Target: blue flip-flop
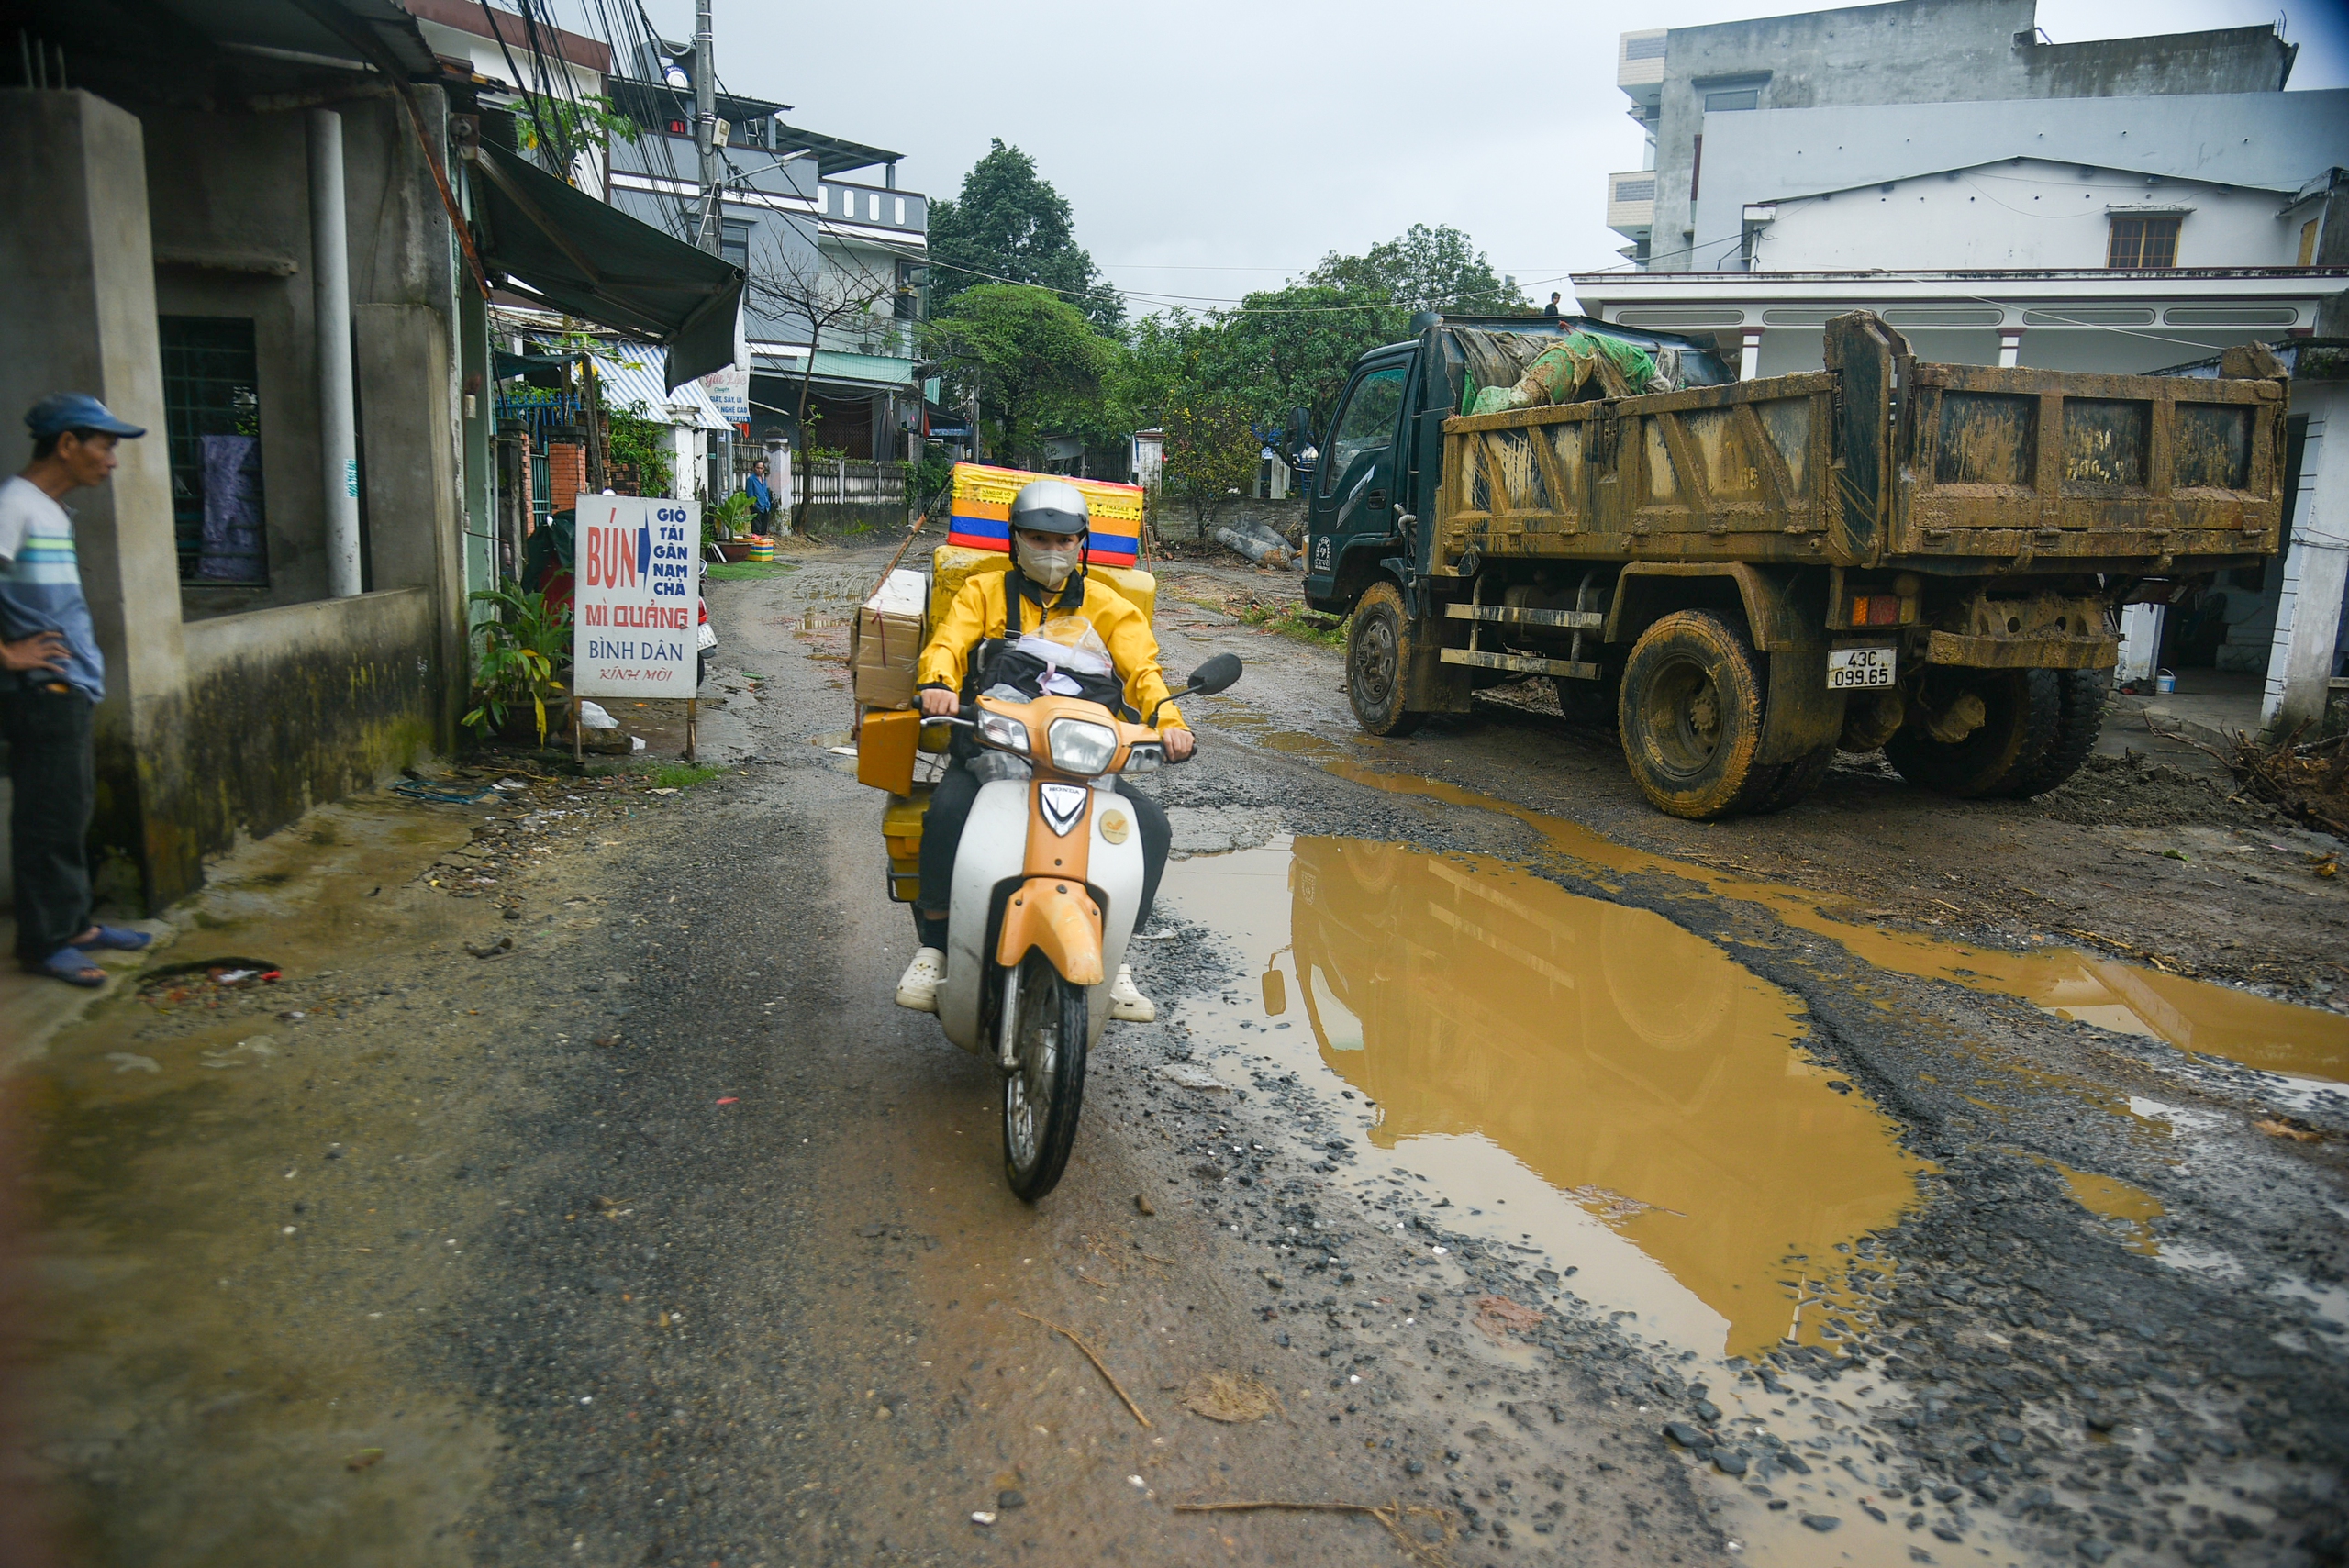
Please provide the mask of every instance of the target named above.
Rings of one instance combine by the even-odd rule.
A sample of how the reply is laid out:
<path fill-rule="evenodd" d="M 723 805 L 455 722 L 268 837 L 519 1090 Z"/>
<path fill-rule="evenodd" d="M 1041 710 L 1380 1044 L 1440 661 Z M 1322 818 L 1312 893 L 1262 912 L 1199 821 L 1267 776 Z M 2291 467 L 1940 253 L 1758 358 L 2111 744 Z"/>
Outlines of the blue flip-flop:
<path fill-rule="evenodd" d="M 95 927 L 96 936 L 69 945 L 82 951 L 106 950 L 135 951 L 147 948 L 153 940 L 151 934 L 125 928 L 117 928 L 100 924 Z"/>
<path fill-rule="evenodd" d="M 96 988 L 106 984 L 106 973 L 84 957 L 81 949 L 69 945 L 30 967 L 37 972 L 82 988 Z"/>

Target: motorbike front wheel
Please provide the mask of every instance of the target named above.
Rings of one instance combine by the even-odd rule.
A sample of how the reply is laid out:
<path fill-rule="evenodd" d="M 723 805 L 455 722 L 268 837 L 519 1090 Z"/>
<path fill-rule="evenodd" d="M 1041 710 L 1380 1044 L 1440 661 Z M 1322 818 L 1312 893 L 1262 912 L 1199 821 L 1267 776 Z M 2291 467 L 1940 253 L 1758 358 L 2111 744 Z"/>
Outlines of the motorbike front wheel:
<path fill-rule="evenodd" d="M 1087 988 L 1069 984 L 1041 952 L 1031 951 L 1022 962 L 1016 1009 L 1000 1020 L 1017 1068 L 1006 1074 L 1004 1089 L 1004 1140 L 1007 1179 L 1015 1195 L 1032 1204 L 1052 1191 L 1062 1177 L 1075 1135 L 1083 1091 L 1089 1022 Z"/>

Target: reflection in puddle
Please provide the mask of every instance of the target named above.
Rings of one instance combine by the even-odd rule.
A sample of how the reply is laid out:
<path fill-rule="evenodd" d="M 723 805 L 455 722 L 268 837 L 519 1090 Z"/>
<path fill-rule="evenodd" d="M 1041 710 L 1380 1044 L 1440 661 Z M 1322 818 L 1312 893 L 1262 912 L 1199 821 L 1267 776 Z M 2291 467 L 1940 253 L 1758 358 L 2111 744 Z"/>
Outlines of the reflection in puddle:
<path fill-rule="evenodd" d="M 1895 1219 L 1914 1198 L 1916 1170 L 1865 1095 L 1799 1051 L 1801 1004 L 1656 914 L 1582 896 L 1489 856 L 1431 854 L 1402 844 L 1317 838 L 1170 867 L 1166 892 L 1184 913 L 1247 945 L 1261 991 L 1223 1009 L 1254 1050 L 1316 1057 L 1381 1107 L 1371 1139 L 1462 1203 L 1502 1210 L 1501 1240 L 1531 1243 L 1576 1273 L 1572 1287 L 1586 1300 L 1639 1313 L 1643 1332 L 1710 1355 L 1758 1353 L 1787 1337 L 1830 1344 L 1850 1330 L 1859 1301 L 1846 1274 L 1851 1242 Z M 1465 1229 L 1474 1208 L 1441 1217 Z M 1215 1031 L 1213 1009 L 1194 1027 Z"/>
<path fill-rule="evenodd" d="M 2286 1004 L 2214 984 L 2068 949 L 2015 953 L 1899 932 L 1826 912 L 1855 913 L 1856 899 L 1765 882 L 1620 846 L 1578 825 L 1437 781 L 1381 773 L 1341 759 L 1325 764 L 1352 782 L 1513 816 L 1542 831 L 1560 852 L 1591 866 L 1629 874 L 1664 873 L 1700 884 L 1719 895 L 1765 905 L 1787 924 L 1838 941 L 1864 962 L 1895 973 L 1954 982 L 1974 989 L 2018 996 L 2060 1016 L 2167 1041 L 2188 1051 L 2217 1056 L 2275 1073 L 2349 1083 L 2349 1017 Z"/>
<path fill-rule="evenodd" d="M 2043 1162 L 2063 1175 L 2075 1200 L 2095 1216 L 2120 1222 L 2128 1230 L 2130 1250 L 2147 1256 L 2156 1256 L 2163 1251 L 2152 1229 L 2152 1221 L 2165 1214 L 2165 1206 L 2143 1189 L 2116 1178 L 2080 1171 L 2050 1159 Z"/>

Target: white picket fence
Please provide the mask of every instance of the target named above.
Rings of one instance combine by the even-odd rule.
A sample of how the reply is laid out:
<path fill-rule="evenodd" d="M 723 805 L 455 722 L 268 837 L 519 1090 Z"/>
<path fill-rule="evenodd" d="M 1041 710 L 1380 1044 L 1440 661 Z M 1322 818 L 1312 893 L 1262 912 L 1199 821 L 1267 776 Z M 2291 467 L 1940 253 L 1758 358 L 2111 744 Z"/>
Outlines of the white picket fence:
<path fill-rule="evenodd" d="M 796 496 L 803 496 L 813 505 L 905 509 L 907 493 L 907 465 L 901 462 L 825 458 L 813 460 L 796 456 L 794 462 Z M 760 451 L 744 444 L 735 447 L 737 487 L 749 476 Z"/>

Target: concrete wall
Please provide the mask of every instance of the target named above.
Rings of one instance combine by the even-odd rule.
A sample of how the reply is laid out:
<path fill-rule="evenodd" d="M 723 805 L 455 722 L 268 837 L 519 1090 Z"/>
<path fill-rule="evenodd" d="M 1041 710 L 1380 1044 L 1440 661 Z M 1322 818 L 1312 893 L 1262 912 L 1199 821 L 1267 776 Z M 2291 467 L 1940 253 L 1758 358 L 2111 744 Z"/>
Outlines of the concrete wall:
<path fill-rule="evenodd" d="M 199 871 L 194 840 L 184 830 L 183 649 L 163 416 L 141 127 L 131 114 L 83 92 L 0 91 L 0 440 L 10 473 L 30 457 L 19 414 L 50 392 L 87 391 L 151 435 L 120 445 L 120 465 L 108 485 L 70 495 L 81 574 L 107 671 L 107 696 L 96 717 L 100 808 L 93 840 L 122 862 L 150 906 L 194 886 Z"/>
<path fill-rule="evenodd" d="M 2160 182 L 2041 160 L 2014 160 L 1987 166 L 1898 180 L 1782 203 L 1755 247 L 1755 272 L 1837 271 L 1866 269 L 2097 269 L 2106 266 L 2111 208 L 2155 206 L 2187 209 L 2179 228 L 2176 265 L 2187 268 L 2287 266 L 2297 260 L 2299 225 L 2277 215 L 2289 194 L 2174 180 Z"/>
<path fill-rule="evenodd" d="M 423 651 L 434 647 L 441 617 L 432 593 L 410 587 L 195 622 L 186 628 L 187 825 L 202 852 L 209 856 L 290 824 L 314 805 L 377 786 L 446 740 L 438 715 L 442 696 Z"/>
<path fill-rule="evenodd" d="M 262 598 L 323 593 L 305 140 L 298 112 L 220 117 L 151 106 L 139 115 L 84 93 L 0 91 L 0 210 L 20 219 L 1 225 L 0 350 L 0 409 L 7 418 L 51 390 L 88 390 L 152 435 L 126 444 L 112 484 L 72 498 L 82 574 L 108 670 L 108 697 L 98 715 L 96 849 L 123 864 L 150 909 L 172 901 L 200 882 L 202 857 L 288 821 L 306 805 L 371 784 L 428 747 L 451 745 L 465 693 L 451 241 L 448 223 L 413 137 L 380 97 L 343 105 L 367 551 L 376 595 L 284 603 L 184 620 L 171 504 L 158 332 L 158 313 L 250 313 L 256 321 L 273 580 Z M 437 92 L 419 91 L 428 125 L 439 122 Z"/>
<path fill-rule="evenodd" d="M 2082 194 L 2093 188 L 2119 205 L 2175 200 L 2181 190 L 2237 189 L 2249 207 L 2242 234 L 2204 221 L 2214 214 L 2199 210 L 2186 227 L 2185 265 L 2297 265 L 2299 225 L 2321 214 L 2321 197 L 2278 219 L 2276 212 L 2313 178 L 2349 161 L 2349 89 L 2286 94 L 2166 95 L 2160 98 L 1935 102 L 1774 108 L 1712 117 L 1695 223 L 1702 243 L 1683 271 L 1738 270 L 1746 206 L 1776 202 L 1779 213 L 1761 240 L 1761 271 L 1809 267 L 1787 244 L 1798 227 L 1809 234 L 1831 216 L 1820 205 L 1848 221 L 1847 194 L 1874 199 L 1887 182 L 1909 185 L 1901 198 L 1912 206 L 1930 183 L 1960 185 L 1932 250 L 1898 233 L 1893 247 L 1904 256 L 1861 260 L 1863 266 L 2036 265 L 1959 260 L 1969 217 L 2000 247 L 2094 259 L 2050 261 L 2049 265 L 2101 267 L 2101 245 L 2065 244 L 2063 236 L 2095 224 L 2046 224 L 2040 216 L 2050 204 L 2088 206 Z M 2034 227 L 2060 230 L 2043 241 L 2029 238 Z M 1818 254 L 1822 242 L 1807 237 L 1800 253 Z M 2335 232 L 2349 246 L 2349 225 Z"/>
<path fill-rule="evenodd" d="M 2270 28 L 2261 28 L 2056 46 L 2016 41 L 2036 27 L 2033 0 L 1903 0 L 1887 4 L 1670 30 L 1655 127 L 1657 192 L 1650 246 L 1653 271 L 1689 271 L 1698 266 L 1687 250 L 1736 239 L 1736 225 L 1699 231 L 1694 204 L 1707 182 L 1697 158 L 1698 138 L 1704 137 L 1709 155 L 1724 139 L 1739 136 L 1740 111 L 1704 111 L 1705 92 L 1753 85 L 1764 108 L 2183 93 L 2241 93 L 2280 90 L 2290 55 Z"/>
<path fill-rule="evenodd" d="M 2263 701 L 2262 721 L 2285 731 L 2322 723 L 2327 711 L 2330 678 L 2345 627 L 2344 601 L 2349 599 L 2349 383 L 2296 383 L 2292 389 L 2292 411 L 2307 420 L 2298 492 L 2293 498 L 2289 540 L 2280 564 L 2283 573 Z"/>

